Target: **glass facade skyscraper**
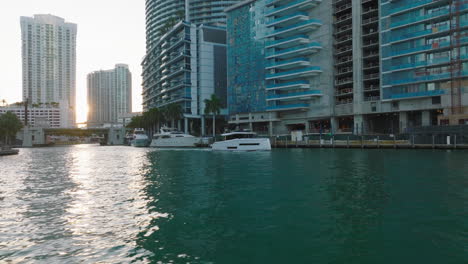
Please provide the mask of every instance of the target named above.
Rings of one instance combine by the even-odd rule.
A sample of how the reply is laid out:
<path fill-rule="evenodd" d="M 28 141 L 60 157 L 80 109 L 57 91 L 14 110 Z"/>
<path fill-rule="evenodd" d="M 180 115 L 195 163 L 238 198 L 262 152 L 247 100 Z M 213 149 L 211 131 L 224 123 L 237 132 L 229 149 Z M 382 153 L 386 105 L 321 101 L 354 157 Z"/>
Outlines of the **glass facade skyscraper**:
<path fill-rule="evenodd" d="M 202 128 L 201 134 L 204 134 L 204 119 L 205 99 L 209 99 L 213 93 L 221 99 L 222 104 L 226 107 L 226 19 L 224 8 L 240 1 L 203 1 L 197 0 L 173 1 L 174 9 L 164 16 L 161 8 L 166 10 L 162 0 L 147 0 L 147 53 L 142 63 L 143 69 L 143 109 L 147 110 L 153 107 L 162 107 L 169 104 L 176 103 L 181 105 L 184 115 L 184 128 L 187 133 L 189 127 L 194 127 L 198 126 Z M 191 122 L 197 122 L 195 126 Z M 179 128 L 183 126 L 179 123 Z"/>

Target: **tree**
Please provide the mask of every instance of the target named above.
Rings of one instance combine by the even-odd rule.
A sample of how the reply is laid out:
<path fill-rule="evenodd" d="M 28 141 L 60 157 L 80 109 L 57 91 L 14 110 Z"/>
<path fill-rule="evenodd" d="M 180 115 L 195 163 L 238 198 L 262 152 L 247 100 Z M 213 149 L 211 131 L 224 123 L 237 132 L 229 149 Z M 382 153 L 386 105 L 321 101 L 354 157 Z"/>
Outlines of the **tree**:
<path fill-rule="evenodd" d="M 126 126 L 127 128 L 136 129 L 134 128 L 139 128 L 143 127 L 143 116 L 133 116 L 131 120 Z"/>
<path fill-rule="evenodd" d="M 0 116 L 0 135 L 5 138 L 5 145 L 9 145 L 9 139 L 14 136 L 20 131 L 23 126 L 22 122 L 19 119 L 16 115 L 11 112 L 8 112 Z"/>
<path fill-rule="evenodd" d="M 210 114 L 210 112 L 213 116 L 213 126 L 212 124 L 213 132 L 213 137 L 215 137 L 215 125 L 216 115 L 220 113 L 220 110 L 222 106 L 221 103 L 220 99 L 214 94 L 212 94 L 210 99 L 206 99 L 204 100 L 205 106 L 205 114 Z"/>
<path fill-rule="evenodd" d="M 174 127 L 175 125 L 175 121 L 181 119 L 183 115 L 183 111 L 181 105 L 176 103 L 173 103 L 166 106 L 165 109 L 164 113 L 167 120 L 171 120 L 172 124 L 171 126 Z"/>
<path fill-rule="evenodd" d="M 2 105 L 5 106 L 7 105 L 7 103 L 5 99 L 2 99 Z"/>

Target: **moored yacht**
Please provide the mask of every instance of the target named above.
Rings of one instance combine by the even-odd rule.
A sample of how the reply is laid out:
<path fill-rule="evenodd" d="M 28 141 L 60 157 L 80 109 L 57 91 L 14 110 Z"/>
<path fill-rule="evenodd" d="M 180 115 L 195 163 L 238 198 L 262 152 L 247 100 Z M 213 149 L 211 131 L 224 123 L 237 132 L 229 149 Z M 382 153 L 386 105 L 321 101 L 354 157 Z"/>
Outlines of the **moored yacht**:
<path fill-rule="evenodd" d="M 256 133 L 248 131 L 240 131 L 238 132 L 233 132 L 222 134 L 224 140 L 213 143 L 211 146 L 213 150 L 239 151 L 271 151 L 271 144 L 269 138 L 257 138 Z"/>
<path fill-rule="evenodd" d="M 170 128 L 164 127 L 160 129 L 160 134 L 154 134 L 151 142 L 150 147 L 196 147 L 196 144 L 200 143 L 201 139 L 188 134 L 183 134 L 185 133 Z"/>
<path fill-rule="evenodd" d="M 144 129 L 142 128 L 135 128 L 135 129 L 133 133 L 133 137 L 131 141 L 131 145 L 135 147 L 147 147 L 149 143 L 149 140 L 147 135 L 146 134 Z"/>

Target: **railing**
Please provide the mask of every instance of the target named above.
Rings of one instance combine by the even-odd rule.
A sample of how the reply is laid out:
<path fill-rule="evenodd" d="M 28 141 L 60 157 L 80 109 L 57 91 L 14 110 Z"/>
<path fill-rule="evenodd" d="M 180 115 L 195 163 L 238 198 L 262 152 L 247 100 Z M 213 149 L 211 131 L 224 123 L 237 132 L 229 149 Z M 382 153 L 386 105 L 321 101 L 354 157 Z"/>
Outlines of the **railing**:
<path fill-rule="evenodd" d="M 430 91 L 422 91 L 409 93 L 391 94 L 390 99 L 398 99 L 414 97 L 431 96 L 435 96 L 442 95 L 446 92 L 443 90 L 434 90 Z"/>
<path fill-rule="evenodd" d="M 275 24 L 279 22 L 284 21 L 297 16 L 308 16 L 308 14 L 304 12 L 296 12 L 296 13 L 286 16 L 285 16 L 278 18 L 270 20 L 267 24 L 267 26 L 269 26 L 273 24 Z"/>
<path fill-rule="evenodd" d="M 289 82 L 278 84 L 271 84 L 266 86 L 267 89 L 271 89 L 274 88 L 290 86 L 299 85 L 307 85 L 311 84 L 307 81 L 295 81 L 293 82 Z"/>
<path fill-rule="evenodd" d="M 290 26 L 281 28 L 273 31 L 269 36 L 273 36 L 274 35 L 283 33 L 291 30 L 292 29 L 307 25 L 312 24 L 322 25 L 322 22 L 320 20 L 316 19 L 309 19 L 309 20 L 294 24 Z"/>
<path fill-rule="evenodd" d="M 266 98 L 269 99 L 278 99 L 292 97 L 306 96 L 313 95 L 321 95 L 323 91 L 319 90 L 310 90 L 308 91 L 300 92 L 284 94 L 271 95 Z"/>
<path fill-rule="evenodd" d="M 292 41 L 290 40 L 303 39 L 308 39 L 308 36 L 306 35 L 297 35 L 299 36 L 295 36 L 281 39 L 277 40 L 271 41 L 266 42 L 266 46 L 270 46 L 279 44 L 285 42 Z"/>
<path fill-rule="evenodd" d="M 304 104 L 295 104 L 281 105 L 269 106 L 268 105 L 267 110 L 280 110 L 294 108 L 308 108 L 309 106 L 310 105 L 306 104 L 302 103 Z"/>
<path fill-rule="evenodd" d="M 453 74 L 454 75 L 464 76 L 468 75 L 468 71 L 463 71 L 459 73 L 461 74 L 447 72 L 439 74 L 434 74 L 417 77 L 402 79 L 393 79 L 387 84 L 390 85 L 397 85 L 401 84 L 417 82 L 426 81 L 430 81 L 442 79 L 446 79 L 451 78 Z"/>
<path fill-rule="evenodd" d="M 427 14 L 422 16 L 416 16 L 406 19 L 402 20 L 394 21 L 390 24 L 390 28 L 396 27 L 400 26 L 417 22 L 422 22 L 422 21 L 436 17 L 447 14 L 448 16 L 449 12 L 449 9 L 445 10 L 440 10 L 431 14 Z"/>
<path fill-rule="evenodd" d="M 294 1 L 286 5 L 279 7 L 273 9 L 266 13 L 265 16 L 270 16 L 280 11 L 282 11 L 294 6 L 307 3 L 316 2 L 321 2 L 317 0 L 296 0 L 298 1 Z"/>
<path fill-rule="evenodd" d="M 397 3 L 399 2 L 393 3 L 391 5 L 390 12 L 386 15 L 391 15 L 402 11 L 412 9 L 417 7 L 422 6 L 426 4 L 434 2 L 434 0 L 410 0 L 409 2 L 405 2 Z"/>
<path fill-rule="evenodd" d="M 390 53 L 390 57 L 403 55 L 413 53 L 426 51 L 441 48 L 449 47 L 450 45 L 450 41 L 445 41 L 447 42 L 428 44 L 429 45 L 424 45 L 417 47 L 409 49 L 403 50 L 399 50 L 391 52 Z M 468 37 L 466 37 L 460 39 L 460 43 L 463 44 L 468 42 Z"/>
<path fill-rule="evenodd" d="M 302 57 L 300 58 L 299 58 L 288 60 L 279 61 L 271 62 L 266 64 L 266 67 L 272 67 L 277 66 L 284 65 L 296 62 L 304 62 L 306 63 L 310 61 L 306 58 Z"/>
<path fill-rule="evenodd" d="M 364 101 L 378 101 L 380 100 L 380 96 L 372 96 L 368 97 L 364 97 Z"/>
<path fill-rule="evenodd" d="M 279 77 L 296 74 L 299 74 L 313 71 L 320 72 L 321 72 L 321 70 L 320 66 L 311 66 L 313 67 L 309 67 L 301 69 L 289 71 L 281 72 L 280 73 L 268 74 L 267 73 L 266 78 L 270 78 Z"/>
<path fill-rule="evenodd" d="M 303 49 L 314 48 L 322 48 L 320 43 L 316 42 L 312 42 L 312 43 L 304 45 L 301 45 L 293 48 L 285 49 L 279 51 L 267 52 L 266 55 L 267 57 L 274 56 L 278 56 L 286 54 L 291 52 L 296 51 Z"/>

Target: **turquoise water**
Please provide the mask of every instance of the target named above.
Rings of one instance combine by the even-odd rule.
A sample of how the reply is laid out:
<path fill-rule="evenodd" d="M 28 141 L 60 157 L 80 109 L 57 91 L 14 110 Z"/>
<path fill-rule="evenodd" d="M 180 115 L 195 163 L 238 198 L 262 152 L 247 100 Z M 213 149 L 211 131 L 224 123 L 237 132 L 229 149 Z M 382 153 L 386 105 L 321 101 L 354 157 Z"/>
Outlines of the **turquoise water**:
<path fill-rule="evenodd" d="M 468 263 L 468 235 L 466 210 L 468 167 L 468 152 L 455 151 L 313 149 L 283 149 L 270 152 L 229 153 L 204 150 L 158 150 L 143 148 L 82 145 L 69 147 L 22 149 L 20 156 L 0 157 L 0 262 L 25 263 L 271 263 Z"/>

